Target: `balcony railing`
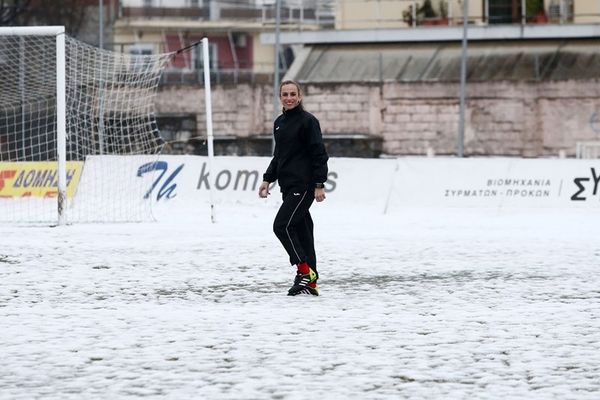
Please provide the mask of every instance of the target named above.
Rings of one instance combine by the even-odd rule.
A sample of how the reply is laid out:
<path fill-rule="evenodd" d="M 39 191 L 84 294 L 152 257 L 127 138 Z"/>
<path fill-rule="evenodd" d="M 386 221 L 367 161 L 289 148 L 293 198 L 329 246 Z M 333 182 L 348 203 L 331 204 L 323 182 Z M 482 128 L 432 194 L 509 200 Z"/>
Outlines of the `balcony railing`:
<path fill-rule="evenodd" d="M 412 27 L 422 25 L 455 25 L 463 22 L 462 2 L 458 0 L 299 0 L 289 1 L 283 0 L 281 6 L 281 23 L 299 29 L 368 29 Z M 574 7 L 575 0 L 516 0 L 499 6 L 489 0 L 481 0 L 481 3 L 472 3 L 468 18 L 470 23 L 482 25 L 492 24 L 565 23 L 600 23 L 600 14 L 577 12 Z M 207 2 L 202 7 L 121 7 L 120 16 L 126 18 L 183 18 L 195 20 L 222 20 L 252 23 L 259 23 L 266 27 L 272 27 L 275 22 L 275 2 L 268 4 L 257 4 L 253 2 L 233 2 L 224 0 Z M 577 0 L 593 2 L 593 0 Z"/>
<path fill-rule="evenodd" d="M 209 10 L 205 8 L 179 8 L 157 7 L 121 7 L 120 17 L 129 18 L 190 18 L 199 19 L 208 18 L 209 14 Z"/>
<path fill-rule="evenodd" d="M 253 4 L 240 2 L 216 1 L 208 3 L 201 7 L 120 7 L 120 17 L 125 18 L 183 18 L 199 20 L 222 20 L 252 23 L 259 23 L 266 26 L 275 25 L 276 11 L 274 2 L 270 4 Z M 288 2 L 284 0 L 281 5 L 280 12 L 281 24 L 297 26 L 300 30 L 306 27 L 333 28 L 335 20 L 335 0 L 317 0 Z"/>
<path fill-rule="evenodd" d="M 217 68 L 211 71 L 211 84 L 216 85 L 223 85 L 245 83 L 251 84 L 269 82 L 272 78 L 272 74 L 258 73 L 251 69 L 243 68 L 234 69 L 230 68 Z M 171 85 L 204 85 L 203 69 L 196 70 L 178 69 L 168 69 L 161 75 L 160 85 L 164 86 Z"/>

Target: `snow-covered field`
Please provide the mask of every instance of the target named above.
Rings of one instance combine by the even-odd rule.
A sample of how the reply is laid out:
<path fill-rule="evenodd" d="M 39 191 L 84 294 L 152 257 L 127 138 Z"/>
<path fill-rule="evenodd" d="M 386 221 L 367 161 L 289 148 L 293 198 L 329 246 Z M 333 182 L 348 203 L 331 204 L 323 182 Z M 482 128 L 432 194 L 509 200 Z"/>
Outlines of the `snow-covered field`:
<path fill-rule="evenodd" d="M 0 226 L 0 399 L 105 399 L 126 398 L 227 399 L 600 399 L 600 228 L 594 211 L 407 210 L 386 216 L 327 207 L 327 202 L 313 206 L 319 262 L 321 297 L 286 297 L 294 273 L 271 230 L 274 207 L 217 207 L 217 223 L 211 226 L 206 216 L 149 224 L 111 224 L 77 225 L 56 228 Z"/>

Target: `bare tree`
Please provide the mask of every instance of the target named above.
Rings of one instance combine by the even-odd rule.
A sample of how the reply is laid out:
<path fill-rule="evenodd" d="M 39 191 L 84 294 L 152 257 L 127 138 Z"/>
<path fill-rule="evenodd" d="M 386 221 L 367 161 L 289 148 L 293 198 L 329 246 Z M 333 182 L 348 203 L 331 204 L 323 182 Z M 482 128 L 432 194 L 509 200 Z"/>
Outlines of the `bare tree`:
<path fill-rule="evenodd" d="M 9 26 L 16 25 L 20 16 L 27 10 L 30 0 L 0 0 L 0 26 Z"/>
<path fill-rule="evenodd" d="M 22 0 L 29 5 L 18 17 L 19 24 L 24 25 L 64 25 L 67 32 L 72 35 L 77 35 L 81 28 L 85 19 L 87 6 L 81 3 L 86 3 L 79 0 Z"/>

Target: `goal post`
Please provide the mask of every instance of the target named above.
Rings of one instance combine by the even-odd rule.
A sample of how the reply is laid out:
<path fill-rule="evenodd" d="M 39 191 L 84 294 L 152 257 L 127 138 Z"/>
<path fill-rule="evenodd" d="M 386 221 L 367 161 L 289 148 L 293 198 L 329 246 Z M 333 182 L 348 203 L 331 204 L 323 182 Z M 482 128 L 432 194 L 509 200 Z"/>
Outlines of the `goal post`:
<path fill-rule="evenodd" d="M 132 222 L 153 220 L 151 199 L 144 196 L 152 177 L 132 174 L 131 170 L 147 162 L 155 161 L 164 144 L 156 123 L 154 102 L 161 74 L 174 53 L 145 55 L 118 53 L 93 47 L 68 36 L 62 26 L 42 27 L 0 27 L 0 221 L 59 224 L 75 222 Z"/>
<path fill-rule="evenodd" d="M 65 81 L 65 26 L 35 26 L 33 27 L 0 27 L 0 40 L 3 44 L 0 48 L 0 63 L 10 63 L 13 57 L 9 54 L 11 50 L 6 38 L 18 38 L 19 57 L 18 73 L 19 88 L 24 92 L 25 84 L 25 51 L 24 38 L 31 37 L 45 37 L 54 38 L 56 59 L 55 58 L 56 94 L 56 114 L 57 164 L 57 215 L 59 224 L 64 223 L 64 206 L 66 202 L 66 155 L 64 150 L 65 146 L 66 126 Z M 6 91 L 3 84 L 2 98 L 1 102 L 3 106 L 8 105 L 13 101 L 14 91 Z M 5 143 L 10 133 L 10 128 L 0 130 Z M 15 77 L 5 73 L 0 79 L 4 81 Z M 24 107 L 26 94 L 21 92 L 21 107 Z M 21 128 L 25 130 L 24 111 L 21 116 Z M 1 171 L 0 180 L 7 178 L 8 173 Z M 4 161 L 8 157 L 2 153 L 0 161 Z M 11 69 L 2 68 L 6 71 Z M 26 149 L 21 149 L 23 153 Z M 5 218 L 10 217 L 5 214 Z"/>
<path fill-rule="evenodd" d="M 58 224 L 63 226 L 66 222 L 65 210 L 67 205 L 66 188 L 66 59 L 65 32 L 64 27 L 60 27 L 56 34 L 56 106 L 57 156 L 58 160 L 57 171 L 58 175 L 57 188 L 57 202 Z"/>
<path fill-rule="evenodd" d="M 201 42 L 203 49 L 203 72 L 205 99 L 206 123 L 206 129 L 209 173 L 212 173 L 212 166 L 214 158 L 214 145 L 212 113 L 212 99 L 210 74 L 209 43 L 208 38 L 204 37 Z M 210 205 L 211 213 L 211 222 L 216 223 L 214 191 L 211 186 L 209 190 Z"/>

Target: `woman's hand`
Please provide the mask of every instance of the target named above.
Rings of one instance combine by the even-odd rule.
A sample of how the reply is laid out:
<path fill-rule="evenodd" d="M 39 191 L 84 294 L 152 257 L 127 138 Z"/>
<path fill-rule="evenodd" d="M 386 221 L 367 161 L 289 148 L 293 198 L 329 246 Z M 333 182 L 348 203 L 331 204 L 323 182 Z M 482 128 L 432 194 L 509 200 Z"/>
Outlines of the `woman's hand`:
<path fill-rule="evenodd" d="M 315 188 L 314 193 L 315 200 L 318 202 L 320 202 L 324 201 L 326 197 L 325 194 L 325 189 L 323 188 Z"/>
<path fill-rule="evenodd" d="M 263 181 L 260 186 L 258 192 L 260 198 L 267 198 L 267 197 L 270 193 L 269 191 L 269 187 L 270 183 L 265 181 Z"/>

